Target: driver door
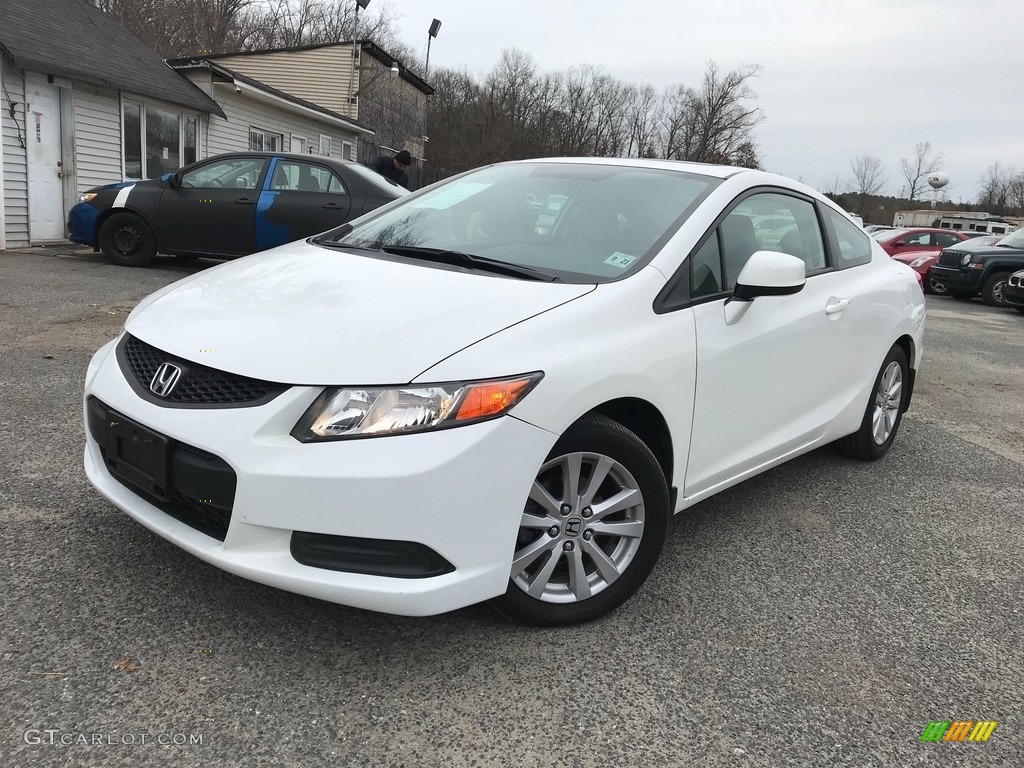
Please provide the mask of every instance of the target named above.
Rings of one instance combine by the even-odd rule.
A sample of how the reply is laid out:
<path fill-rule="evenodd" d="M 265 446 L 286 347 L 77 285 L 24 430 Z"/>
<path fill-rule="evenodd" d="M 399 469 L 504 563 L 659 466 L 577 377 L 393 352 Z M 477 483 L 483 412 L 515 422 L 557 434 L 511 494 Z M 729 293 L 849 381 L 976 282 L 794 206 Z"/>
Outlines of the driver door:
<path fill-rule="evenodd" d="M 256 251 L 256 204 L 265 169 L 270 157 L 237 156 L 223 159 L 215 159 L 182 173 L 180 187 L 167 186 L 161 195 L 159 234 L 160 249 L 167 252 L 233 256 L 245 255 Z"/>

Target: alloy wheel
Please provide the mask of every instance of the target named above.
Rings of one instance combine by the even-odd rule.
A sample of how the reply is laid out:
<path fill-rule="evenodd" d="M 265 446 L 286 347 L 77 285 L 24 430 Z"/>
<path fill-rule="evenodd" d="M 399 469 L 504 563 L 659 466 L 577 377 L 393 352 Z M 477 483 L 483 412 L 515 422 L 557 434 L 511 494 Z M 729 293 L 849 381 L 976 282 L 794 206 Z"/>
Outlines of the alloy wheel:
<path fill-rule="evenodd" d="M 878 389 L 876 393 L 874 409 L 872 417 L 872 436 L 877 445 L 883 445 L 892 433 L 898 418 L 902 395 L 903 371 L 901 365 L 896 361 L 891 361 L 880 378 Z"/>
<path fill-rule="evenodd" d="M 572 603 L 588 599 L 608 587 L 624 573 L 637 554 L 644 531 L 645 511 L 643 497 L 636 480 L 624 465 L 608 456 L 597 453 L 569 453 L 545 462 L 533 484 L 521 520 L 511 574 L 512 583 L 532 597 L 547 603 Z"/>

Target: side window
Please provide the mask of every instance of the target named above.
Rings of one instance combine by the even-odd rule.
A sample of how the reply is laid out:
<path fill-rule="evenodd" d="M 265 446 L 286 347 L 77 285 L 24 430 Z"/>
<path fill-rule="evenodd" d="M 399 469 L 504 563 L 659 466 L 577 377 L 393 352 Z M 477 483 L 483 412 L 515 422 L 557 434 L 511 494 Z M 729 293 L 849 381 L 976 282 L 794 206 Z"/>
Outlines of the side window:
<path fill-rule="evenodd" d="M 822 206 L 825 217 L 836 237 L 838 245 L 838 251 L 835 255 L 835 268 L 842 269 L 861 265 L 871 262 L 871 246 L 869 238 L 855 225 L 847 219 L 829 208 Z"/>
<path fill-rule="evenodd" d="M 189 171 L 182 176 L 182 187 L 187 188 L 212 189 L 223 188 L 255 190 L 267 158 L 236 158 L 229 160 L 212 163 Z"/>
<path fill-rule="evenodd" d="M 932 233 L 925 232 L 906 236 L 905 241 L 907 245 L 921 246 L 932 245 L 934 244 L 934 239 Z"/>
<path fill-rule="evenodd" d="M 330 176 L 328 191 L 331 194 L 347 195 L 348 192 L 340 178 L 332 173 Z"/>
<path fill-rule="evenodd" d="M 720 231 L 725 268 L 725 287 L 730 290 L 734 288 L 738 274 L 754 251 L 761 250 L 784 252 L 797 257 L 805 262 L 807 274 L 826 268 L 823 239 L 813 204 L 805 200 L 778 193 L 765 192 L 752 195 L 741 201 L 723 220 Z"/>
<path fill-rule="evenodd" d="M 722 276 L 721 255 L 716 230 L 690 258 L 692 297 L 697 298 L 720 293 L 723 285 Z"/>
<path fill-rule="evenodd" d="M 944 248 L 954 244 L 960 242 L 959 238 L 953 235 L 944 233 L 936 233 L 935 236 L 936 244 L 940 247 Z"/>
<path fill-rule="evenodd" d="M 280 160 L 277 165 L 271 181 L 270 189 L 274 191 L 304 192 L 342 194 L 347 193 L 341 181 L 327 169 L 322 166 L 300 161 Z"/>

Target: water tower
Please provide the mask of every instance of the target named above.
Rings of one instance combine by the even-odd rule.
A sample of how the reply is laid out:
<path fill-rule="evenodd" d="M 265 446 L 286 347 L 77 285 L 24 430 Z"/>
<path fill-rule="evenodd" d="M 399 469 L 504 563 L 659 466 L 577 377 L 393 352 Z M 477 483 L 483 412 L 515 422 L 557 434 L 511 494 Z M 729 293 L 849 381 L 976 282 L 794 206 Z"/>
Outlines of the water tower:
<path fill-rule="evenodd" d="M 948 184 L 950 179 L 947 173 L 940 171 L 936 171 L 927 175 L 927 182 L 933 189 L 932 207 L 935 207 L 942 194 L 940 190 Z"/>

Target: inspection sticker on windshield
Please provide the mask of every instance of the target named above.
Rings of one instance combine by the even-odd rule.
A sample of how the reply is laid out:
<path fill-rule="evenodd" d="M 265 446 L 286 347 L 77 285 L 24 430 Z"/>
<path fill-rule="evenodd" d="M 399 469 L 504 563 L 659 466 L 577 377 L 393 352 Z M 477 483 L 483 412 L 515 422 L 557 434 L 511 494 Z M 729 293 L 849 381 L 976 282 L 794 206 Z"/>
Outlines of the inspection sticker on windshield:
<path fill-rule="evenodd" d="M 635 261 L 637 257 L 619 252 L 615 252 L 607 259 L 606 259 L 604 263 L 623 269 L 627 268 Z"/>

